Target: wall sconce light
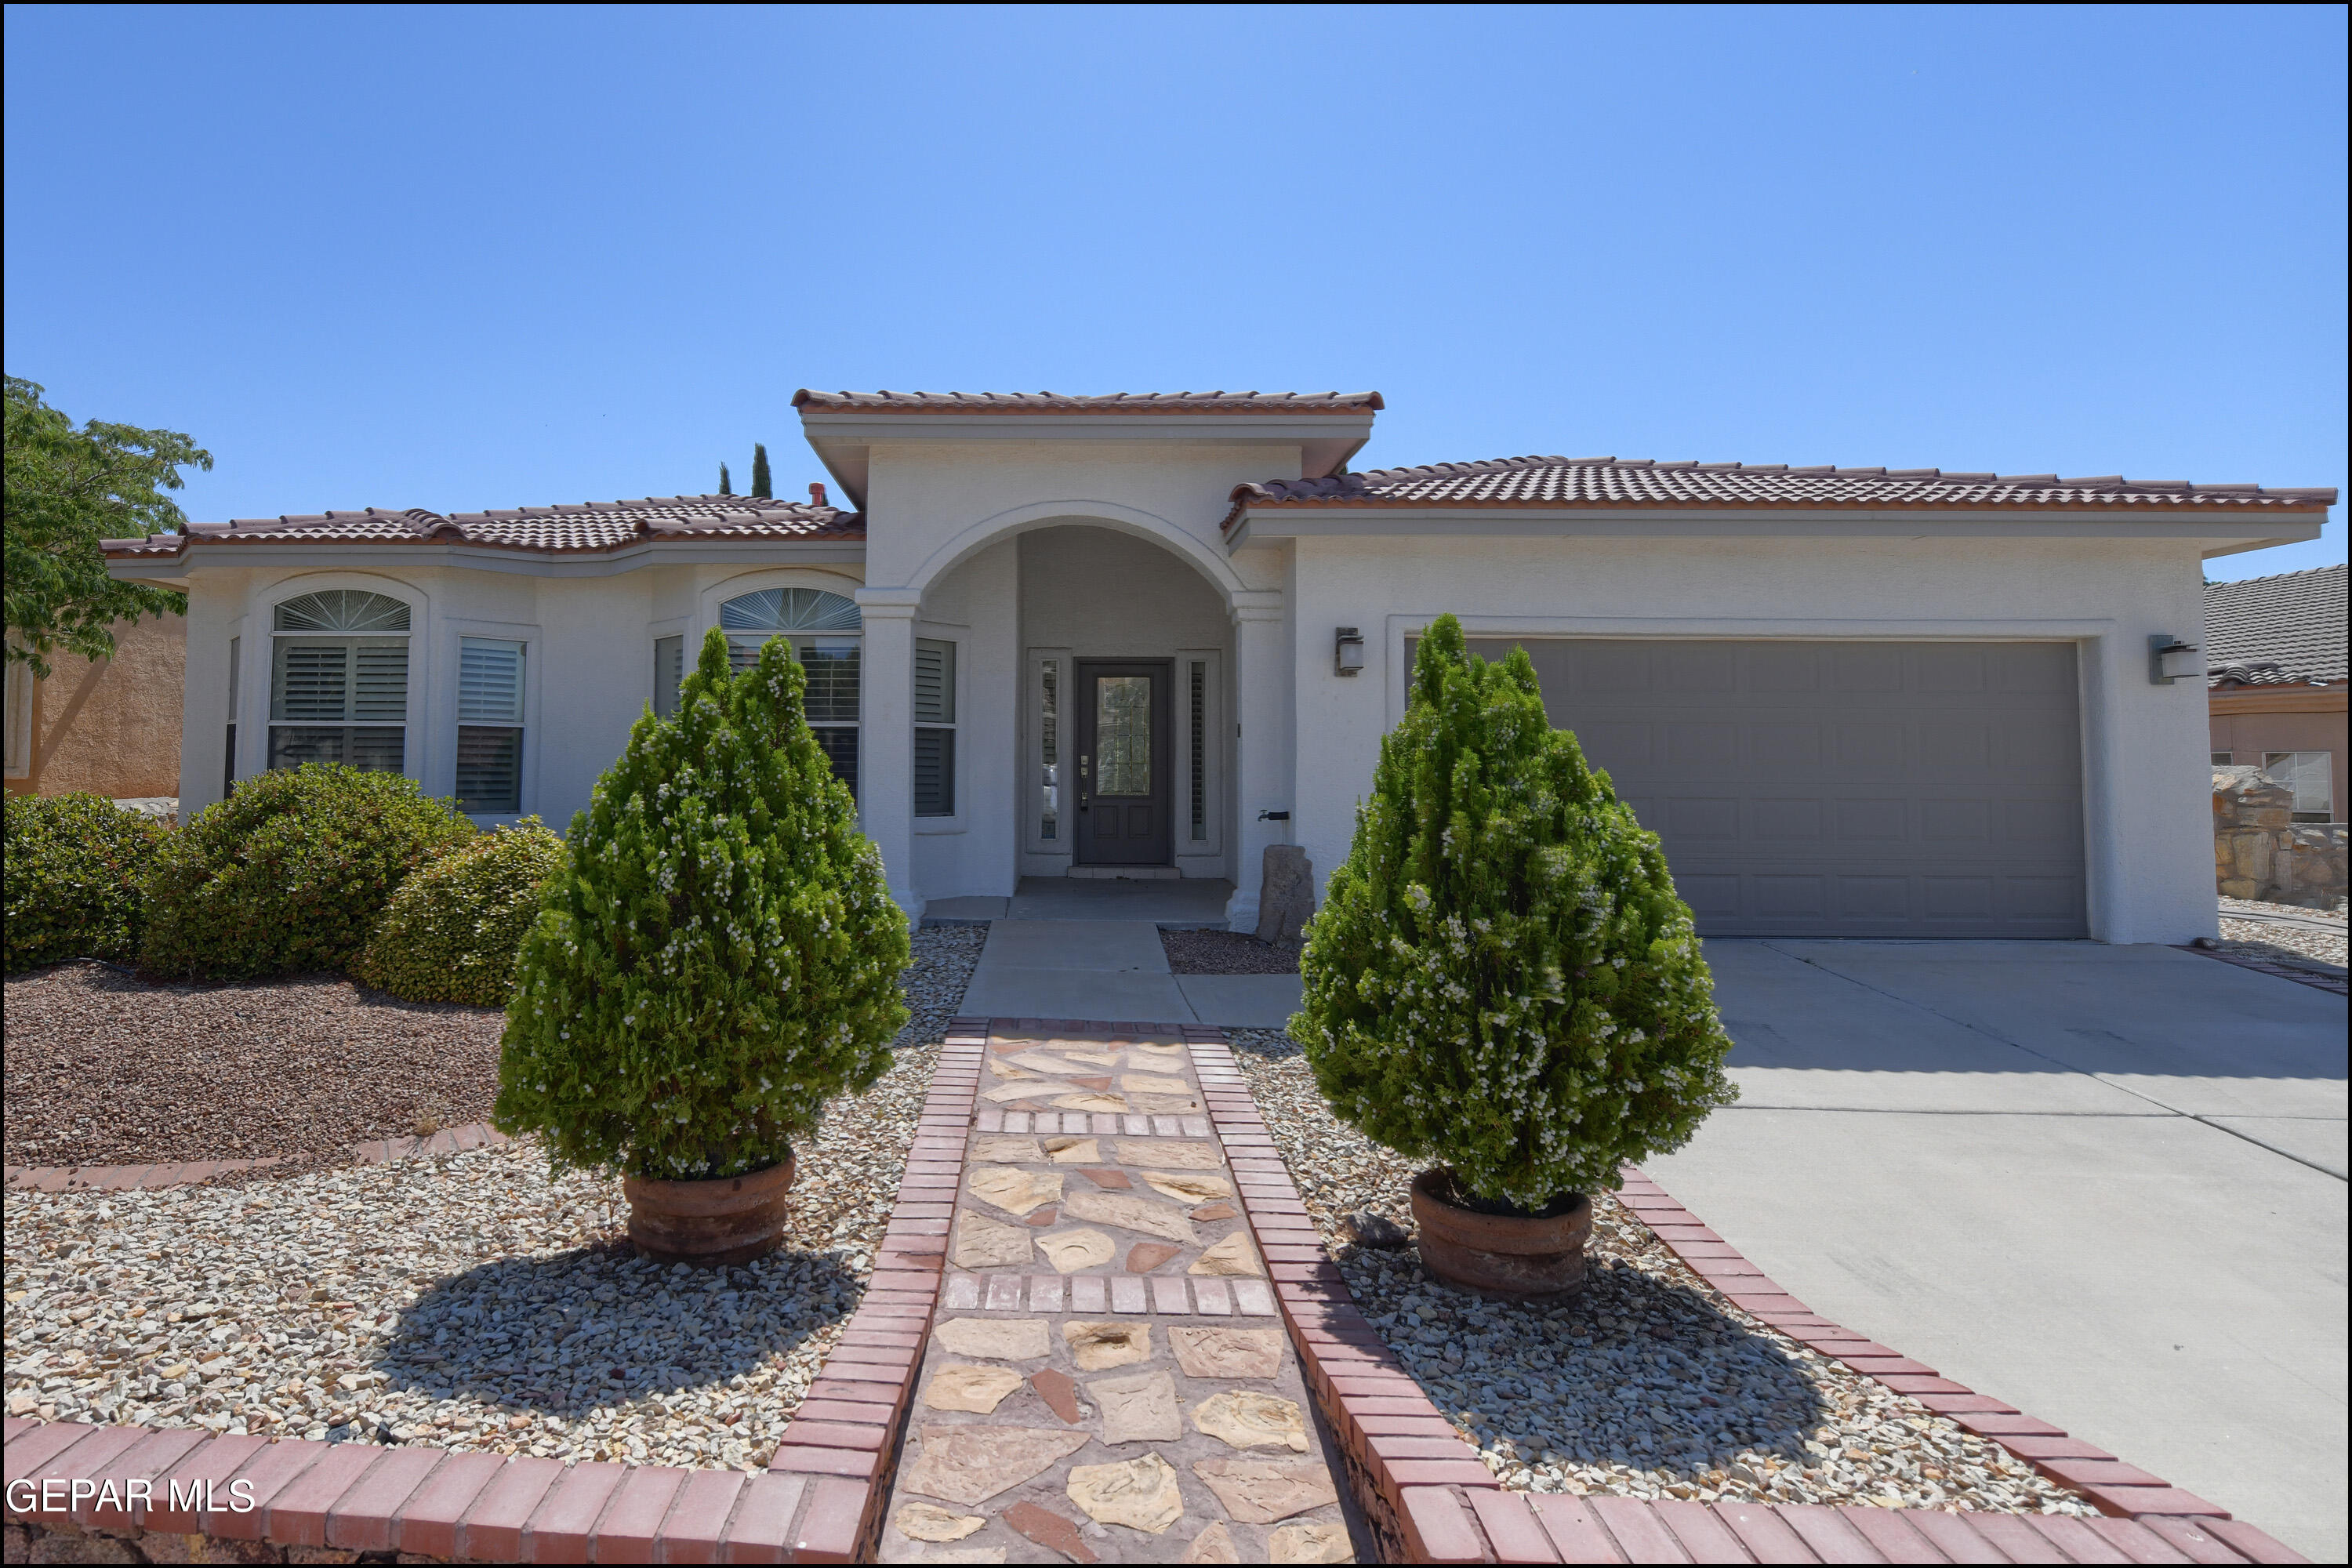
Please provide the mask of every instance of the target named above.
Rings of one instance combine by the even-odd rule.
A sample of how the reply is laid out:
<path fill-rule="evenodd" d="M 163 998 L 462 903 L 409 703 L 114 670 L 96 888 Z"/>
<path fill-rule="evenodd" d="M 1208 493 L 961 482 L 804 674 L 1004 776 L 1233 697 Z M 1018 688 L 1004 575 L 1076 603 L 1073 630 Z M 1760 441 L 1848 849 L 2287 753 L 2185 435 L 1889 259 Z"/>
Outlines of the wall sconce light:
<path fill-rule="evenodd" d="M 1341 677 L 1358 676 L 1364 668 L 1365 655 L 1364 640 L 1358 628 L 1349 626 L 1337 628 L 1335 642 L 1335 672 Z"/>
<path fill-rule="evenodd" d="M 2170 634 L 2153 634 L 2148 637 L 2149 658 L 2149 678 L 2151 684 L 2167 685 L 2201 673 L 2196 657 L 2200 651 L 2196 647 L 2183 643 Z"/>

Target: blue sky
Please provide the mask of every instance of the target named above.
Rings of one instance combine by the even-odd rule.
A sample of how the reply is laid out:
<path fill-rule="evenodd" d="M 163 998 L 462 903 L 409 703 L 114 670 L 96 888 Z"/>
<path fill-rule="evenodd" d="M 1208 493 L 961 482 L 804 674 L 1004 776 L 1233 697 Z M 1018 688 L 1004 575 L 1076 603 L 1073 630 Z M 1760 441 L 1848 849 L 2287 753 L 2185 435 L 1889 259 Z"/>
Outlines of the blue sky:
<path fill-rule="evenodd" d="M 11 9 L 6 13 L 5 362 L 70 413 L 188 430 L 219 458 L 186 494 L 198 520 L 376 505 L 457 510 L 705 490 L 766 441 L 784 495 L 822 476 L 788 406 L 794 388 L 1381 390 L 1391 405 L 1359 467 L 1538 453 L 2083 473 L 2298 486 L 2346 484 L 2346 13 L 2342 7 L 1641 10 L 1315 9 Z M 2342 522 L 2318 542 L 2214 562 L 2232 577 L 2344 560 Z"/>

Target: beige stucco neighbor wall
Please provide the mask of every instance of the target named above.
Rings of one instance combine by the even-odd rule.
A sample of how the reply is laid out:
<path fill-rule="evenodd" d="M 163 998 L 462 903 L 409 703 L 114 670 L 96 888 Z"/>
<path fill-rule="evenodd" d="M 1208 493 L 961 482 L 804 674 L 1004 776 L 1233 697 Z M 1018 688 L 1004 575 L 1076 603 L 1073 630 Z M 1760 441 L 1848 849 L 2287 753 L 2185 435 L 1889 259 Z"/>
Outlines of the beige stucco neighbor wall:
<path fill-rule="evenodd" d="M 175 615 L 117 623 L 115 657 L 94 662 L 71 655 L 53 655 L 51 678 L 32 682 L 17 670 L 10 673 L 7 791 L 51 795 L 86 792 L 111 797 L 167 797 L 179 794 L 182 714 L 187 641 L 186 618 Z"/>
<path fill-rule="evenodd" d="M 2261 767 L 2266 752 L 2325 751 L 2332 756 L 2333 822 L 2347 822 L 2347 711 L 2346 686 L 2217 689 L 2209 694 L 2211 751 L 2230 753 L 2235 765 Z"/>

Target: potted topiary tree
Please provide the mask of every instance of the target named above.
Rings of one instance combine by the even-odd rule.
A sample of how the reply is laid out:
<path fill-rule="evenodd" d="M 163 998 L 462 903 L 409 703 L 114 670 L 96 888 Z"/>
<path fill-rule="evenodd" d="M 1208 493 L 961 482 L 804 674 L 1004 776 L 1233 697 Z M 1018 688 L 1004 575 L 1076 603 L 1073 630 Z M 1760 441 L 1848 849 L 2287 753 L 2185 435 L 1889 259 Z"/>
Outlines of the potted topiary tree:
<path fill-rule="evenodd" d="M 1549 727 L 1525 650 L 1492 665 L 1467 652 L 1459 623 L 1446 615 L 1421 640 L 1405 718 L 1383 741 L 1370 799 L 1360 808 L 1352 847 L 1309 928 L 1302 957 L 1303 1009 L 1290 1024 L 1335 1114 L 1401 1154 L 1436 1161 L 1411 1190 L 1423 1259 L 1436 1276 L 1509 1296 L 1564 1293 L 1581 1286 L 1592 1193 L 1616 1189 L 1622 1164 L 1681 1146 L 1710 1110 L 1737 1098 L 1721 1068 L 1728 1048 L 1689 910 L 1676 895 L 1659 843 L 1583 758 L 1573 735 Z"/>
<path fill-rule="evenodd" d="M 669 720 L 644 716 L 568 834 L 569 854 L 547 882 L 538 919 L 522 943 L 505 1033 L 494 1121 L 505 1131 L 542 1133 L 553 1163 L 623 1173 L 632 1242 L 655 1259 L 717 1266 L 770 1252 L 781 1240 L 796 1137 L 811 1130 L 829 1096 L 872 1084 L 887 1064 L 888 1044 L 908 1017 L 897 978 L 910 958 L 906 919 L 888 894 L 878 850 L 857 830 L 856 806 L 804 721 L 803 670 L 782 638 L 768 642 L 752 668 L 730 676 L 727 643 L 714 628 Z"/>

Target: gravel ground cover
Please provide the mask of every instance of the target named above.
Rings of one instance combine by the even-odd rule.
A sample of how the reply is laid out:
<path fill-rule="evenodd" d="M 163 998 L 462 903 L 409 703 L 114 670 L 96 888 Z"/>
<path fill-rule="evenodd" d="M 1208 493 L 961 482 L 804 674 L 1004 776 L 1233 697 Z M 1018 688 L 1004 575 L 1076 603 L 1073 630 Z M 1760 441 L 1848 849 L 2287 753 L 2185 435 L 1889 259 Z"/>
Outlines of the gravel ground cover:
<path fill-rule="evenodd" d="M 5 982 L 5 1156 L 7 1163 L 54 1165 L 157 1163 L 340 1152 L 354 1143 L 486 1119 L 495 1094 L 502 1013 L 497 1009 L 402 1002 L 335 976 L 221 985 L 147 983 L 95 962 L 61 964 Z"/>
<path fill-rule="evenodd" d="M 1335 1120 L 1295 1043 L 1280 1031 L 1234 1030 L 1231 1033 L 1242 1070 L 1333 1256 L 1361 1308 L 1412 1374 L 1509 1489 L 1680 1499 L 1841 1503 L 2093 1515 L 2095 1508 L 1990 1443 L 1748 1317 L 1680 1263 L 1632 1214 L 1606 1196 L 1596 1201 L 1588 1287 L 1566 1307 L 1496 1303 L 1441 1285 L 1421 1269 L 1415 1252 L 1357 1246 L 1343 1216 L 1368 1211 L 1412 1232 L 1408 1187 L 1415 1166 Z"/>
<path fill-rule="evenodd" d="M 1162 930 L 1159 932 L 1172 973 L 1180 974 L 1234 974 L 1298 973 L 1300 948 L 1263 942 L 1248 932 L 1202 930 Z"/>
<path fill-rule="evenodd" d="M 5 1393 L 10 1414 L 530 1454 L 564 1459 L 759 1468 L 858 1298 L 889 1213 L 943 1032 L 981 943 L 972 931 L 920 932 L 914 985 L 930 987 L 924 1016 L 882 1080 L 866 1095 L 835 1102 L 801 1161 L 785 1249 L 747 1267 L 710 1272 L 649 1266 L 626 1247 L 619 1183 L 578 1172 L 553 1178 L 535 1140 L 451 1156 L 110 1195 L 10 1193 L 5 1199 Z"/>
<path fill-rule="evenodd" d="M 2347 964 L 2347 915 L 2272 903 L 2221 899 L 2221 951 L 2281 961 L 2309 960 L 2342 968 Z M 2284 917 L 2274 921 L 2231 917 L 2263 916 Z"/>

